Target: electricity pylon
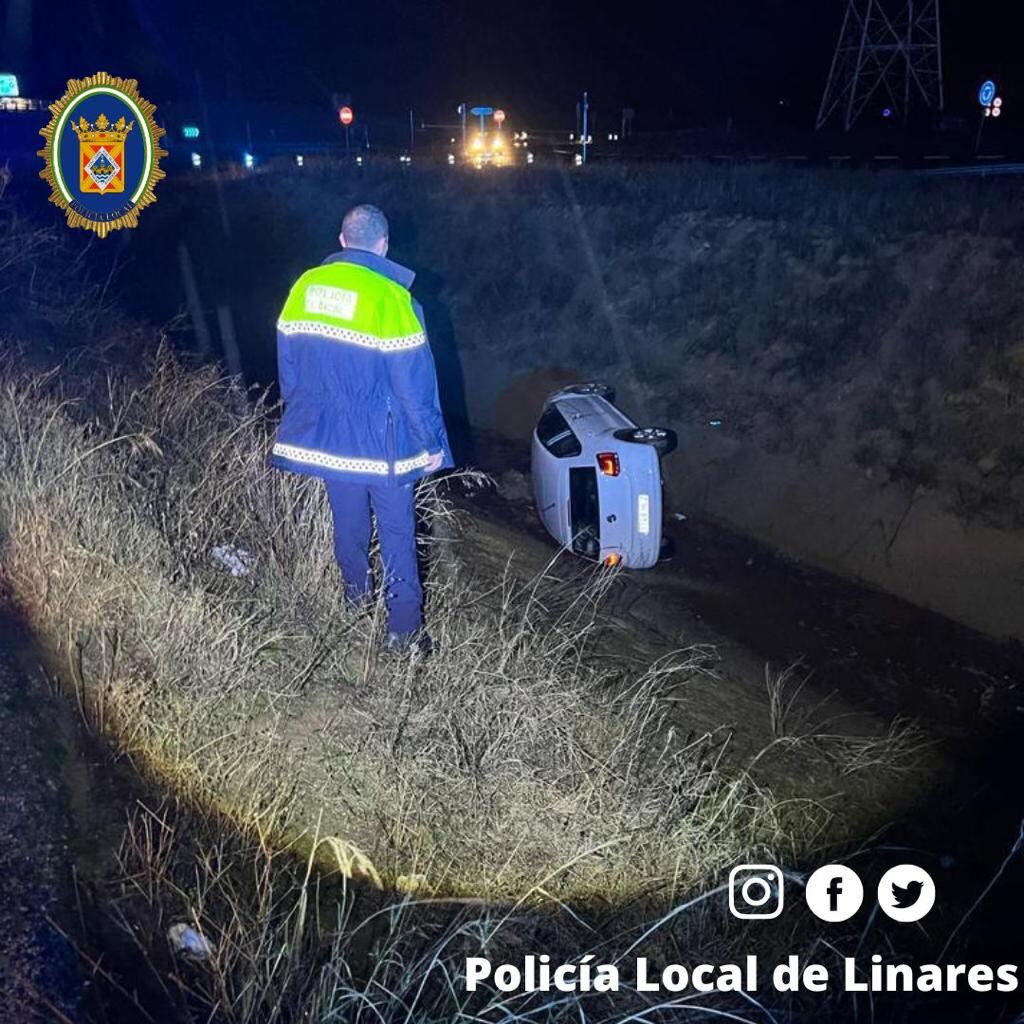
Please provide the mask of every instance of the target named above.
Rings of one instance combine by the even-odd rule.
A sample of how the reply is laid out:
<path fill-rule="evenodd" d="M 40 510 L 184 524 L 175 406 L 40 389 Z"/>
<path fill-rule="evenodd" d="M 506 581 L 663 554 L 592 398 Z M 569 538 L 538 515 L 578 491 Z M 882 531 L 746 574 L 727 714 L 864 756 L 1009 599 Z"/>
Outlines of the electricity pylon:
<path fill-rule="evenodd" d="M 920 97 L 928 108 L 941 111 L 944 105 L 939 0 L 848 0 L 842 28 L 816 121 L 818 130 L 838 113 L 842 118 L 844 129 L 848 132 L 872 98 L 881 100 L 896 117 L 908 118 L 912 98 Z"/>

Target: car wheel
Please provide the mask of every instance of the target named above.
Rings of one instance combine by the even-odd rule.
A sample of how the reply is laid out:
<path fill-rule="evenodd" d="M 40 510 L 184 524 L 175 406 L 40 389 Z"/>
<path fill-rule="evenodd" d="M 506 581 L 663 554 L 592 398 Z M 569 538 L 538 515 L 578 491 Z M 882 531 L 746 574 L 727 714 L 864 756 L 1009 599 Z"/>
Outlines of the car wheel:
<path fill-rule="evenodd" d="M 603 398 L 609 402 L 614 403 L 615 397 L 615 389 L 611 385 L 599 382 L 587 382 L 582 384 L 570 385 L 564 389 L 564 393 L 578 395 L 594 395 Z"/>
<path fill-rule="evenodd" d="M 660 456 L 665 456 L 676 449 L 678 442 L 676 432 L 668 428 L 654 427 L 637 427 L 616 431 L 614 435 L 618 439 L 634 443 L 646 444 L 655 448 Z"/>

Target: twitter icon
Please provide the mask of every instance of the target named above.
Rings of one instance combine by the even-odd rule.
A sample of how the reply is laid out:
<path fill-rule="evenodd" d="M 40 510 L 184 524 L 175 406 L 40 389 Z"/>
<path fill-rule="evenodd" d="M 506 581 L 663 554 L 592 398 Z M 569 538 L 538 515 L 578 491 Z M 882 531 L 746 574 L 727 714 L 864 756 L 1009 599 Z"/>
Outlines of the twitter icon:
<path fill-rule="evenodd" d="M 935 885 L 929 873 L 917 865 L 901 864 L 886 871 L 878 884 L 877 897 L 881 910 L 894 920 L 901 922 L 916 922 L 926 916 L 934 906 L 936 895 Z"/>

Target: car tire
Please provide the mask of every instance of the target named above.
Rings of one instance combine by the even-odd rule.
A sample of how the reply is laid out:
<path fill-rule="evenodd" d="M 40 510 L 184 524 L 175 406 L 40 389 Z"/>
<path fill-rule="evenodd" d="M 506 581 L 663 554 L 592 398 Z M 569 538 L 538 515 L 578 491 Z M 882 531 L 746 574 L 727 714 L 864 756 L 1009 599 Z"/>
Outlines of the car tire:
<path fill-rule="evenodd" d="M 636 427 L 616 431 L 614 435 L 617 439 L 633 443 L 647 444 L 655 448 L 660 456 L 667 455 L 676 449 L 678 442 L 676 432 L 668 428 L 656 427 Z"/>
<path fill-rule="evenodd" d="M 579 384 L 567 386 L 562 392 L 566 394 L 581 395 L 594 395 L 603 398 L 610 403 L 614 403 L 615 397 L 615 391 L 614 387 L 608 384 L 600 382 L 588 382 Z"/>

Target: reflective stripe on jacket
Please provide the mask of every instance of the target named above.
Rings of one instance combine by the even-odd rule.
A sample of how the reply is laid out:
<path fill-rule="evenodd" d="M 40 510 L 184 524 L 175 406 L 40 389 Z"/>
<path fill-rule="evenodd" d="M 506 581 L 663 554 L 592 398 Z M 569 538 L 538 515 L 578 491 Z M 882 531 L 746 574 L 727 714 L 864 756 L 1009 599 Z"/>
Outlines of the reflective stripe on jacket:
<path fill-rule="evenodd" d="M 439 402 L 436 373 L 421 314 L 408 290 L 413 273 L 389 260 L 362 251 L 346 250 L 303 274 L 291 290 L 277 324 L 279 382 L 285 408 L 270 461 L 279 468 L 326 478 L 365 483 L 408 483 L 421 477 L 430 455 L 441 452 L 444 468 L 453 465 Z"/>

